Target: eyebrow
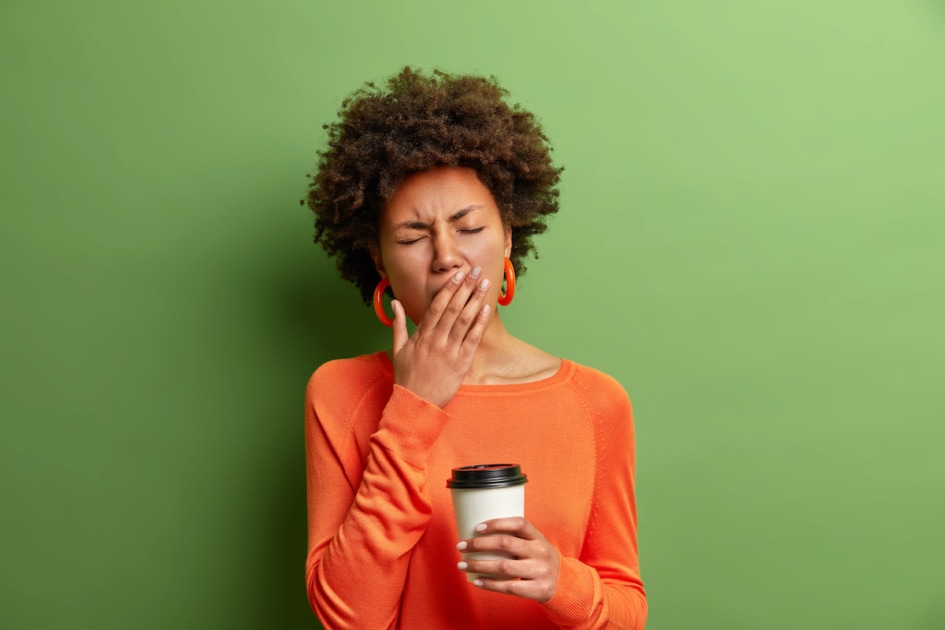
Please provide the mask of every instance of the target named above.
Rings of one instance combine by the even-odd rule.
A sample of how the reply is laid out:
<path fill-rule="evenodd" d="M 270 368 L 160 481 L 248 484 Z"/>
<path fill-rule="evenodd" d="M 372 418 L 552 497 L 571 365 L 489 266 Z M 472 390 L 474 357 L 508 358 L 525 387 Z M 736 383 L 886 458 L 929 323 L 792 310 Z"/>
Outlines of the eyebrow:
<path fill-rule="evenodd" d="M 448 222 L 454 222 L 468 215 L 469 213 L 482 207 L 481 205 L 474 204 L 465 207 L 459 210 L 448 218 Z M 419 221 L 406 221 L 393 226 L 393 230 L 404 228 L 421 230 L 431 227 L 427 224 Z"/>

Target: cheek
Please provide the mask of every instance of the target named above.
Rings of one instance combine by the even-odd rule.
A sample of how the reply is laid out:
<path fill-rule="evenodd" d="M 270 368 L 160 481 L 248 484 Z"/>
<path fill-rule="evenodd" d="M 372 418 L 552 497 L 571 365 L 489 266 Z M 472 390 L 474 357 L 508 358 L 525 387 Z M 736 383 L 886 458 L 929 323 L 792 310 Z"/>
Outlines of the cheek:
<path fill-rule="evenodd" d="M 424 265 L 413 262 L 407 257 L 401 256 L 386 268 L 394 296 L 403 304 L 408 315 L 420 308 L 425 308 L 427 291 L 426 282 L 427 276 Z"/>
<path fill-rule="evenodd" d="M 385 271 L 394 283 L 394 279 L 402 279 L 409 278 L 415 275 L 420 267 L 420 260 L 419 252 L 413 248 L 407 248 L 400 246 L 391 245 L 382 255 Z"/>
<path fill-rule="evenodd" d="M 423 293 L 424 288 L 417 275 L 408 273 L 403 269 L 399 269 L 390 275 L 390 278 L 393 290 L 396 297 L 403 302 L 415 302 L 419 296 Z"/>

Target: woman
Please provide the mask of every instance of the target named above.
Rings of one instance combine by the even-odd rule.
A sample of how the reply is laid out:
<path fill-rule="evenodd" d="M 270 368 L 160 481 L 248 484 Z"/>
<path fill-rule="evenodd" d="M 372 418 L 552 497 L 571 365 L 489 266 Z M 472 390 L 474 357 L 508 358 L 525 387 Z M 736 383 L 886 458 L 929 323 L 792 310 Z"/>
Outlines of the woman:
<path fill-rule="evenodd" d="M 392 326 L 392 350 L 323 364 L 309 381 L 306 409 L 309 533 L 306 579 L 310 604 L 327 628 L 642 628 L 647 613 L 637 556 L 632 415 L 629 400 L 618 383 L 602 373 L 553 356 L 509 334 L 495 306 L 510 303 L 533 236 L 545 230 L 544 218 L 557 211 L 559 168 L 552 166 L 545 136 L 531 114 L 504 102 L 505 93 L 494 80 L 437 73 L 427 77 L 407 68 L 381 88 L 370 83 L 343 103 L 339 122 L 326 126 L 330 137 L 307 195 L 315 217 L 315 241 L 336 257 L 341 276 L 357 284 L 366 303 L 374 299 L 379 319 Z M 458 541 L 446 481 L 456 466 L 507 461 L 518 463 L 528 476 L 525 518 L 495 519 L 479 526 L 480 536 Z M 511 560 L 461 562 L 459 551 L 508 551 Z M 383 310 L 381 296 L 391 289 L 393 320 Z M 468 583 L 465 572 L 502 576 Z M 411 336 L 407 318 L 417 325 Z"/>

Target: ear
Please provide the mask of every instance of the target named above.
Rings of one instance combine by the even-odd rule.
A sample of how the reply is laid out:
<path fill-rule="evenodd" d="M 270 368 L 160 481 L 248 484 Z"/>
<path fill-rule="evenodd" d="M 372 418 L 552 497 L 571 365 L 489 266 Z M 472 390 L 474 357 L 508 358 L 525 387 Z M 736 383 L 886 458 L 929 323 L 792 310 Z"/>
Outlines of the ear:
<path fill-rule="evenodd" d="M 381 278 L 386 278 L 386 273 L 384 269 L 383 261 L 379 249 L 379 247 L 375 245 L 370 248 L 369 252 L 373 262 L 374 262 L 375 268 Z"/>
<path fill-rule="evenodd" d="M 505 256 L 506 258 L 510 257 L 512 248 L 512 231 L 510 226 L 506 225 L 504 229 L 505 235 Z"/>

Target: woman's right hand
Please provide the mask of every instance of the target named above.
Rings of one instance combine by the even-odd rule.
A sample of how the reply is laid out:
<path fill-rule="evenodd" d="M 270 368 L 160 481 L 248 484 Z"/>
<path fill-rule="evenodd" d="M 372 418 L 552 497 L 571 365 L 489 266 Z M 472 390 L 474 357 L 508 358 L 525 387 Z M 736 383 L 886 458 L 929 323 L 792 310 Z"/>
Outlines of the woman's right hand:
<path fill-rule="evenodd" d="M 452 399 L 468 372 L 489 318 L 490 306 L 483 304 L 489 285 L 489 279 L 480 279 L 481 269 L 475 266 L 467 276 L 458 271 L 436 295 L 411 338 L 408 334 L 405 311 L 398 300 L 391 302 L 394 313 L 393 332 L 393 359 L 395 383 L 408 389 L 418 396 L 442 408 Z"/>

